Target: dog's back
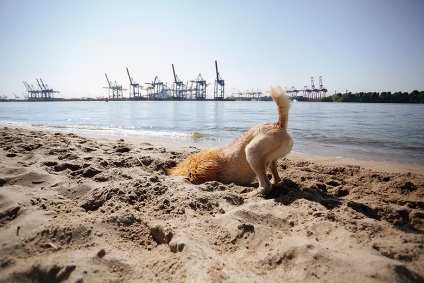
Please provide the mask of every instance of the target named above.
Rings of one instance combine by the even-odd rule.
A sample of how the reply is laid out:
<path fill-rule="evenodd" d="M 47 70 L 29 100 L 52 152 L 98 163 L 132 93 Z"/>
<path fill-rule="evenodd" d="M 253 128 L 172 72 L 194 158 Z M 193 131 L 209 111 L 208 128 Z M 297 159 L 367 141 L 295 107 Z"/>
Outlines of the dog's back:
<path fill-rule="evenodd" d="M 288 114 L 290 103 L 287 97 L 281 87 L 273 87 L 271 90 L 271 95 L 278 107 L 279 120 L 275 123 L 268 123 L 257 125 L 237 138 L 226 147 L 218 149 L 213 149 L 190 156 L 174 168 L 168 171 L 170 175 L 188 177 L 191 182 L 198 183 L 204 182 L 210 180 L 215 180 L 225 183 L 229 183 L 233 182 L 239 184 L 251 183 L 257 175 L 261 183 L 262 173 L 258 173 L 259 169 L 254 168 L 256 163 L 265 170 L 270 166 L 271 162 L 286 155 L 291 149 L 293 143 L 291 138 L 286 132 L 288 121 Z"/>

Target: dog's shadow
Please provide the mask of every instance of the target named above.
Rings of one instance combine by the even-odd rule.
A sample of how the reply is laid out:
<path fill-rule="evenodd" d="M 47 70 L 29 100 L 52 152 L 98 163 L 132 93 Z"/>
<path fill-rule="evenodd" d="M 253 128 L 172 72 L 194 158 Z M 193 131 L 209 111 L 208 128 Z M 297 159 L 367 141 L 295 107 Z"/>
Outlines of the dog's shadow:
<path fill-rule="evenodd" d="M 330 210 L 338 207 L 344 203 L 349 208 L 357 212 L 362 214 L 366 217 L 380 221 L 384 220 L 389 222 L 395 227 L 404 232 L 415 234 L 423 234 L 424 231 L 416 228 L 410 223 L 408 214 L 400 213 L 395 217 L 392 215 L 384 217 L 384 214 L 379 213 L 379 208 L 373 208 L 366 204 L 357 201 L 341 199 L 333 195 L 327 193 L 325 186 L 320 186 L 318 183 L 310 187 L 303 187 L 290 179 L 285 178 L 278 184 L 273 185 L 271 192 L 264 198 L 268 199 L 272 199 L 279 203 L 287 206 L 300 199 L 311 201 L 318 203 Z"/>
<path fill-rule="evenodd" d="M 285 178 L 278 184 L 273 185 L 271 192 L 264 198 L 269 199 L 274 199 L 275 201 L 284 205 L 290 205 L 295 201 L 299 199 L 303 199 L 316 202 L 322 205 L 328 209 L 332 209 L 341 205 L 343 201 L 334 196 L 327 193 L 324 188 L 320 188 L 319 186 L 315 186 L 308 188 L 303 188 L 298 184 L 290 179 Z"/>

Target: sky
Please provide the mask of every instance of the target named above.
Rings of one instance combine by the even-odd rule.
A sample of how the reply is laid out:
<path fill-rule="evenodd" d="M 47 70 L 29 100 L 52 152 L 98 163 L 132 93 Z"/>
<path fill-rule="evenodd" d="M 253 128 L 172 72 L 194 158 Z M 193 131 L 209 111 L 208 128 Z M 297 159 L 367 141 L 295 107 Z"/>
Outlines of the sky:
<path fill-rule="evenodd" d="M 311 76 L 319 88 L 319 76 L 329 95 L 335 92 L 368 92 L 424 90 L 424 1 L 420 0 L 256 0 L 155 0 L 121 1 L 99 0 L 0 0 L 0 96 L 14 97 L 14 93 L 21 97 L 26 90 L 23 81 L 36 86 L 39 78 L 50 87 L 61 92 L 54 96 L 67 98 L 108 96 L 106 73 L 111 81 L 129 88 L 128 68 L 135 81 L 141 85 L 154 80 L 155 76 L 169 85 L 173 82 L 172 63 L 179 78 L 185 82 L 195 79 L 199 74 L 210 84 L 207 89 L 208 97 L 213 97 L 213 86 L 215 78 L 215 60 L 217 60 L 220 75 L 225 81 L 225 95 L 229 96 L 235 91 L 259 90 L 265 93 L 273 85 L 300 89 L 311 86 Z"/>

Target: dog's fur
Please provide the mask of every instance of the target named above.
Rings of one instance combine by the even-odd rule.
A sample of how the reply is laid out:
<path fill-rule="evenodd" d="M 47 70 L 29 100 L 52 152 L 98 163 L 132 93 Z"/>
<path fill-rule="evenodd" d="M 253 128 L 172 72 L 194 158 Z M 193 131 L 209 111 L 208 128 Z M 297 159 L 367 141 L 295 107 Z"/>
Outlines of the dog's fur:
<path fill-rule="evenodd" d="M 237 138 L 228 146 L 221 148 L 213 148 L 203 152 L 189 156 L 187 159 L 168 171 L 169 175 L 178 176 L 186 176 L 192 183 L 201 183 L 207 181 L 215 180 L 224 183 L 249 184 L 257 177 L 259 181 L 259 190 L 255 193 L 264 195 L 270 192 L 272 186 L 266 172 L 269 167 L 271 170 L 274 185 L 281 181 L 277 171 L 276 161 L 285 156 L 290 152 L 293 145 L 293 140 L 287 132 L 288 117 L 288 113 L 290 106 L 290 102 L 281 87 L 277 86 L 271 88 L 271 96 L 278 106 L 279 121 L 275 123 L 266 123 L 255 126 Z"/>

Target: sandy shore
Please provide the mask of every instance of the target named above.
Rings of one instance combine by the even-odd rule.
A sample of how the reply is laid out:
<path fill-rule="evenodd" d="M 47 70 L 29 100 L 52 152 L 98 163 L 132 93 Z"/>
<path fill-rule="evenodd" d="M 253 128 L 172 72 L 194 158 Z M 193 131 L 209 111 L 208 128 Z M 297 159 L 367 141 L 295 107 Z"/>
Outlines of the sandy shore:
<path fill-rule="evenodd" d="M 255 189 L 257 184 L 247 187 L 210 182 L 199 185 L 190 184 L 184 178 L 167 176 L 165 172 L 188 154 L 200 150 L 189 146 L 126 139 L 90 137 L 51 131 L 0 128 L 0 282 L 424 282 L 424 171 L 422 165 L 372 162 L 293 154 L 278 163 L 282 183 L 275 185 L 267 198 L 248 198 L 247 193 Z"/>

